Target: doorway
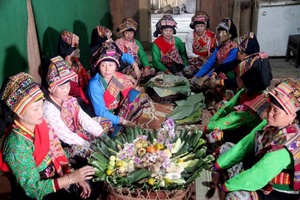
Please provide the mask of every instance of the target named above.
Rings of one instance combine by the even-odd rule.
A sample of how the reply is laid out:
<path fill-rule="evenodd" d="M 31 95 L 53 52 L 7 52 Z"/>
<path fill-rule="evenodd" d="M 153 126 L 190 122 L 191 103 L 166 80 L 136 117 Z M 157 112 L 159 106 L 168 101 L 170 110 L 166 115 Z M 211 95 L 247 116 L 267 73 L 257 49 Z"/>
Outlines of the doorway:
<path fill-rule="evenodd" d="M 172 16 L 177 23 L 176 35 L 175 36 L 179 37 L 184 43 L 185 41 L 186 36 L 191 30 L 189 26 L 192 17 L 196 11 L 196 0 L 151 0 L 150 4 L 151 14 L 151 42 L 152 42 L 156 39 L 153 35 L 153 33 L 156 29 L 156 24 L 163 15 L 167 14 L 172 15 Z"/>

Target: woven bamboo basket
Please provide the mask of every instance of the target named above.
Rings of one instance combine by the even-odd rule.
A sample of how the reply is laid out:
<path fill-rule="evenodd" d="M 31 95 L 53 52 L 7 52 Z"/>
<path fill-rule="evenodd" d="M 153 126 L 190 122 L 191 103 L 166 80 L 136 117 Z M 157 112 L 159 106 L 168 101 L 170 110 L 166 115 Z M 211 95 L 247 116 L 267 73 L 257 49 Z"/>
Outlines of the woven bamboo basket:
<path fill-rule="evenodd" d="M 127 188 L 120 188 L 114 187 L 108 184 L 106 184 L 106 186 L 108 194 L 108 200 L 143 200 L 147 199 L 166 200 L 171 200 L 169 199 L 176 200 L 190 200 L 192 195 L 191 187 L 190 185 L 184 190 L 174 190 L 170 191 L 166 190 L 152 191 L 154 190 L 148 191 L 143 191 L 138 189 L 132 190 L 131 190 Z"/>

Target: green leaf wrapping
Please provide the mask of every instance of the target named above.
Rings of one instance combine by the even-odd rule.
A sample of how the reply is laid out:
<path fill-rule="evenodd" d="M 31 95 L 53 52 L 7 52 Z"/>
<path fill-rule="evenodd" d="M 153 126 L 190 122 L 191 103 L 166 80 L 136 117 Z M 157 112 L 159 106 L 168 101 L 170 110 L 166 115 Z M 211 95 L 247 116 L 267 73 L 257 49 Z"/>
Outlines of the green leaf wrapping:
<path fill-rule="evenodd" d="M 140 169 L 136 171 L 135 171 L 128 175 L 128 177 L 127 177 L 131 182 L 132 183 L 138 182 L 138 181 L 143 179 L 151 175 L 152 173 L 152 172 L 146 169 Z"/>

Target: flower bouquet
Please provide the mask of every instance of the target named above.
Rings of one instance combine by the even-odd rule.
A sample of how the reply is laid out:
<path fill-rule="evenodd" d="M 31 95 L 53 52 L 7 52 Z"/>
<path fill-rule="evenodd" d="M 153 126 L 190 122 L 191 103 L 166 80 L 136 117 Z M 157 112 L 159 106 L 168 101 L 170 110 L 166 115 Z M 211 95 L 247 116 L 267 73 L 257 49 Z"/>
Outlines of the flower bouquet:
<path fill-rule="evenodd" d="M 193 131 L 189 130 L 183 130 L 177 134 L 175 131 L 175 124 L 172 119 L 168 119 L 160 130 L 144 130 L 137 128 L 127 129 L 125 134 L 119 135 L 114 139 L 104 136 L 94 141 L 92 145 L 94 151 L 88 159 L 89 164 L 94 166 L 96 172 L 93 181 L 105 181 L 110 194 L 111 192 L 115 199 L 187 199 L 186 196 L 191 184 L 199 177 L 202 170 L 209 168 L 214 157 L 210 155 L 206 156 L 206 148 L 203 144 L 206 142 L 201 138 L 202 132 L 198 130 Z"/>

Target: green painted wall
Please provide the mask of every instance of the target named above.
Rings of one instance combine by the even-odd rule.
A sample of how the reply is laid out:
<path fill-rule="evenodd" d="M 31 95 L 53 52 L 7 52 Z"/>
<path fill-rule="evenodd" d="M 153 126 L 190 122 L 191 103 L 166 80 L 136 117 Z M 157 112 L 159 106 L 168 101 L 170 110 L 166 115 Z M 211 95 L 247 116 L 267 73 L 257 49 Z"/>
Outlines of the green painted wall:
<path fill-rule="evenodd" d="M 32 4 L 42 59 L 43 63 L 47 62 L 51 58 L 57 55 L 57 45 L 60 32 L 64 30 L 68 30 L 77 34 L 80 38 L 81 62 L 87 69 L 91 53 L 90 52 L 89 46 L 92 29 L 99 24 L 110 28 L 112 27 L 112 23 L 110 11 L 110 1 L 106 0 L 41 0 L 31 0 Z M 1 27 L 0 32 L 1 43 L 0 52 L 0 84 L 7 77 L 21 71 L 28 71 L 27 46 L 27 15 L 26 0 L 10 0 L 8 1 L 1 1 L 0 6 L 1 15 L 0 20 Z"/>
<path fill-rule="evenodd" d="M 27 47 L 27 20 L 28 22 L 26 2 L 25 0 L 12 0 L 6 1 L 4 0 L 0 2 L 0 14 L 1 12 L 0 23 L 1 26 L 0 31 L 0 84 L 1 86 L 3 81 L 7 76 L 8 77 L 18 72 L 23 71 L 28 72 Z"/>

